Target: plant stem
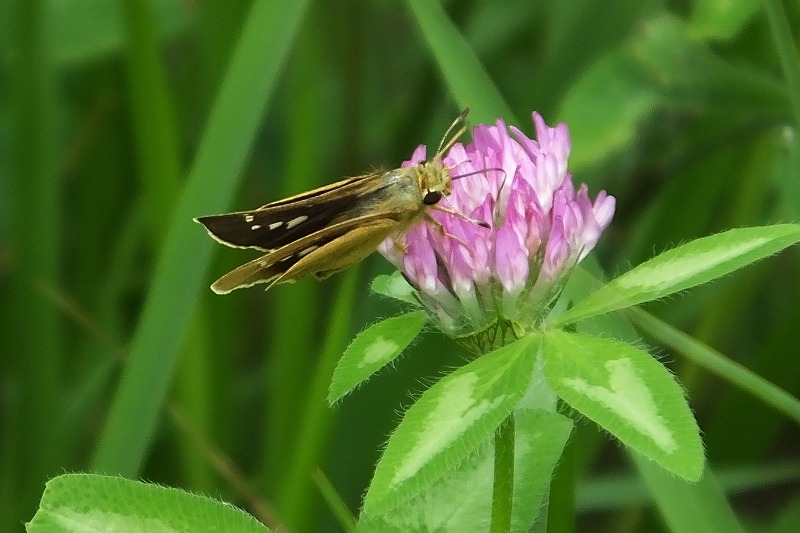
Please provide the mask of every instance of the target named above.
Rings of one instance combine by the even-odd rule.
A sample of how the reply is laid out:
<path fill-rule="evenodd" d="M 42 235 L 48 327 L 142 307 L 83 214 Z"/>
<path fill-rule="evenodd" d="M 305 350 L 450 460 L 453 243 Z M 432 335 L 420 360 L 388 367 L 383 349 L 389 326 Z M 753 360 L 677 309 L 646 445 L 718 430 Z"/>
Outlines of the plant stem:
<path fill-rule="evenodd" d="M 493 494 L 490 533 L 506 533 L 510 531 L 512 511 L 514 479 L 514 457 L 515 437 L 514 416 L 512 412 L 495 431 L 494 448 L 495 452 Z"/>
<path fill-rule="evenodd" d="M 575 518 L 576 512 L 575 503 L 576 453 L 575 448 L 577 439 L 570 439 L 563 448 L 560 460 L 554 471 L 548 495 L 548 503 L 546 520 L 547 530 L 569 533 L 576 531 Z"/>
<path fill-rule="evenodd" d="M 791 27 L 782 4 L 779 0 L 765 0 L 764 5 L 775 41 L 776 47 L 785 75 L 795 119 L 795 125 L 800 127 L 800 58 L 793 40 Z"/>

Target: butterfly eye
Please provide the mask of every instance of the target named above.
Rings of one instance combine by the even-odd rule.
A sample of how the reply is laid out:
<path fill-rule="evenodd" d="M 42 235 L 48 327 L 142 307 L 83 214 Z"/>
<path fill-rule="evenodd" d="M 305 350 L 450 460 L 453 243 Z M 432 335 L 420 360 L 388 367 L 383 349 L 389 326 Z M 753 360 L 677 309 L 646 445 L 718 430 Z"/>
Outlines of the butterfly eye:
<path fill-rule="evenodd" d="M 422 202 L 426 205 L 433 205 L 438 203 L 441 199 L 443 195 L 440 191 L 428 191 L 425 195 Z"/>

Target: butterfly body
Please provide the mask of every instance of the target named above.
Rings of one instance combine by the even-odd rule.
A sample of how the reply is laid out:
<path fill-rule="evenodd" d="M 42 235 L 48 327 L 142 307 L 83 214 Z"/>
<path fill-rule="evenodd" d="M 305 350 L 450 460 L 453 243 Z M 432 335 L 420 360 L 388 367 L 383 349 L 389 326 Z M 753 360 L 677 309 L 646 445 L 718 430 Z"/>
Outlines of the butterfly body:
<path fill-rule="evenodd" d="M 277 283 L 292 282 L 309 274 L 324 278 L 361 260 L 372 253 L 387 237 L 401 233 L 425 217 L 428 210 L 451 192 L 452 180 L 449 168 L 437 158 L 413 166 L 346 179 L 330 185 L 262 206 L 254 210 L 195 218 L 204 226 L 213 238 L 228 246 L 257 249 L 266 252 L 263 256 L 247 263 L 222 276 L 211 287 L 214 292 L 223 294 L 235 289 L 265 282 L 269 287 Z"/>

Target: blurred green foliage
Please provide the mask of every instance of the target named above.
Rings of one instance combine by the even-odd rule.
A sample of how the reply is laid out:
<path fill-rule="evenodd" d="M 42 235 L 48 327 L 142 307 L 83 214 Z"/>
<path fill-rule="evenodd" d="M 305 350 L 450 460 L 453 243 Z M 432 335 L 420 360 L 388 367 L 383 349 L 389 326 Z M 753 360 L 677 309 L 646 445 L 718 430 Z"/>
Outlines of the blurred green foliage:
<path fill-rule="evenodd" d="M 594 192 L 602 188 L 619 198 L 617 216 L 597 249 L 602 264 L 614 274 L 673 244 L 730 227 L 800 220 L 800 152 L 797 138 L 800 68 L 792 36 L 800 25 L 798 3 L 773 0 L 619 1 L 458 0 L 439 4 L 420 1 L 10 0 L 0 3 L 0 522 L 0 531 L 14 531 L 33 515 L 46 479 L 64 471 L 95 470 L 143 478 L 220 496 L 255 513 L 269 524 L 287 523 L 293 531 L 338 530 L 308 473 L 318 465 L 355 513 L 381 448 L 402 410 L 433 379 L 464 360 L 458 346 L 431 334 L 397 364 L 331 411 L 323 404 L 333 364 L 355 331 L 398 308 L 384 299 L 367 296 L 369 279 L 390 269 L 380 257 L 322 283 L 310 280 L 264 292 L 254 288 L 219 298 L 206 288 L 215 277 L 252 256 L 216 246 L 190 217 L 257 205 L 375 167 L 398 166 L 419 143 L 435 144 L 459 108 L 471 104 L 475 121 L 492 121 L 499 115 L 531 134 L 530 112 L 537 109 L 550 124 L 566 120 L 573 138 L 572 172 Z M 778 532 L 800 513 L 800 431 L 786 417 L 678 357 L 661 351 L 686 388 L 704 434 L 709 460 L 741 523 Z M 683 297 L 649 306 L 649 310 L 797 396 L 800 392 L 800 256 L 795 249 Z M 630 469 L 618 447 L 584 423 L 578 432 L 569 465 L 577 473 L 577 529 L 597 531 L 652 531 L 664 527 L 650 503 L 670 496 L 644 492 Z M 230 461 L 235 470 L 220 468 L 220 457 Z"/>

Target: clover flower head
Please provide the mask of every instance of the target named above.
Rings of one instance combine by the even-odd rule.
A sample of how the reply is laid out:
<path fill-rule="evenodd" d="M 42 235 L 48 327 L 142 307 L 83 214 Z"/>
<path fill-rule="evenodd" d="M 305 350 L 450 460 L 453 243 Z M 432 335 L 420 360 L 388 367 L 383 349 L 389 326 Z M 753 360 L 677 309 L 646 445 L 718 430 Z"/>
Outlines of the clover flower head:
<path fill-rule="evenodd" d="M 414 226 L 404 234 L 388 238 L 379 248 L 380 252 L 398 267 L 415 290 L 418 298 L 436 317 L 441 328 L 454 336 L 473 335 L 501 324 L 510 324 L 527 330 L 539 324 L 550 310 L 572 268 L 592 250 L 615 213 L 615 198 L 601 191 L 592 203 L 585 184 L 576 189 L 566 167 L 571 145 L 567 125 L 548 126 L 536 111 L 532 116 L 536 132 L 536 141 L 499 119 L 494 125 L 477 125 L 473 131 L 473 141 L 465 145 L 457 142 L 442 159 L 455 176 L 452 193 L 438 204 L 464 217 L 431 209 L 430 213 L 443 227 L 425 223 Z M 426 159 L 426 147 L 422 144 L 402 166 L 414 165 Z M 488 227 L 477 224 L 475 220 L 484 222 Z M 468 174 L 476 175 L 457 179 Z"/>

